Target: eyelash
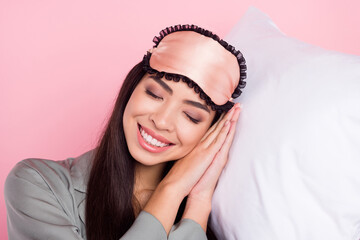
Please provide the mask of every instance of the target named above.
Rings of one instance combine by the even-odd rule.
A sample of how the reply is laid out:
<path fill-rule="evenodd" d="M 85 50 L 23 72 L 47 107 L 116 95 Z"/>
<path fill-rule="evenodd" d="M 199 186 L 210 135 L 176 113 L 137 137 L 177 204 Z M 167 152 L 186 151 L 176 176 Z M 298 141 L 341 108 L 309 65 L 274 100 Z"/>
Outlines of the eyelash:
<path fill-rule="evenodd" d="M 188 118 L 193 122 L 196 124 L 198 124 L 200 121 L 196 119 L 192 118 L 192 117 L 185 113 Z"/>
<path fill-rule="evenodd" d="M 146 90 L 145 92 L 152 97 L 156 99 L 162 99 L 162 97 L 160 97 L 151 92 L 152 91 Z"/>
<path fill-rule="evenodd" d="M 156 95 L 152 92 L 151 91 L 146 89 L 145 93 L 146 91 L 146 95 L 147 94 L 156 99 L 161 99 L 163 98 Z M 200 121 L 191 117 L 191 116 L 184 112 L 186 116 L 187 116 L 189 120 L 196 124 L 198 124 Z"/>

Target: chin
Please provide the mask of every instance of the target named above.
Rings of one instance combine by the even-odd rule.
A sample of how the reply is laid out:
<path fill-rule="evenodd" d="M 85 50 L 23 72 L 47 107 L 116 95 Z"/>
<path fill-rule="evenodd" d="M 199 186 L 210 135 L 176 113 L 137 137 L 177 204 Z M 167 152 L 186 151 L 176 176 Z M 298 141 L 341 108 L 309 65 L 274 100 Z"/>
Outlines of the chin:
<path fill-rule="evenodd" d="M 158 157 L 152 156 L 142 152 L 142 149 L 138 149 L 136 148 L 134 149 L 129 149 L 130 154 L 136 162 L 137 162 L 143 165 L 147 166 L 151 166 L 155 165 L 159 163 L 161 163 L 161 159 Z"/>
<path fill-rule="evenodd" d="M 151 161 L 150 162 L 148 158 L 145 160 L 144 158 L 133 156 L 133 157 L 136 162 L 146 166 L 152 166 L 157 164 L 155 163 Z"/>

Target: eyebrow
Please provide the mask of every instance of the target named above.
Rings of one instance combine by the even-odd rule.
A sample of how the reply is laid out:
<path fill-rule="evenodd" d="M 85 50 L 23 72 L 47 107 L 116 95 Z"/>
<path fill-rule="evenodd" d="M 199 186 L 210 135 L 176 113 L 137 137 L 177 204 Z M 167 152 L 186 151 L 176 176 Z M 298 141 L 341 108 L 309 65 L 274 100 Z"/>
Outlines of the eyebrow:
<path fill-rule="evenodd" d="M 160 85 L 171 95 L 173 94 L 173 90 L 163 81 L 158 77 L 153 75 L 150 75 L 149 77 L 156 81 L 159 85 Z"/>
<path fill-rule="evenodd" d="M 155 75 L 150 75 L 149 77 L 154 80 L 161 86 L 163 87 L 165 91 L 167 91 L 171 96 L 173 93 L 173 91 L 165 82 Z M 199 102 L 194 101 L 190 100 L 184 100 L 183 102 L 186 104 L 188 104 L 204 110 L 210 113 L 210 111 L 206 105 L 202 104 Z"/>

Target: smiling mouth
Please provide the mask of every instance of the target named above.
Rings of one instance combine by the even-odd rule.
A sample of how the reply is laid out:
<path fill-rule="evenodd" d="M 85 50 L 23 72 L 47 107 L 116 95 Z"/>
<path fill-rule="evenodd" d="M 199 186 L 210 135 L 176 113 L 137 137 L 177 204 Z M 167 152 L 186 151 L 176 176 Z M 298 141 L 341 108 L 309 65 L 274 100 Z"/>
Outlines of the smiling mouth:
<path fill-rule="evenodd" d="M 159 140 L 152 136 L 144 130 L 140 124 L 138 124 L 139 131 L 141 136 L 144 140 L 144 141 L 152 146 L 160 148 L 170 146 L 175 144 L 172 143 L 166 143 Z"/>

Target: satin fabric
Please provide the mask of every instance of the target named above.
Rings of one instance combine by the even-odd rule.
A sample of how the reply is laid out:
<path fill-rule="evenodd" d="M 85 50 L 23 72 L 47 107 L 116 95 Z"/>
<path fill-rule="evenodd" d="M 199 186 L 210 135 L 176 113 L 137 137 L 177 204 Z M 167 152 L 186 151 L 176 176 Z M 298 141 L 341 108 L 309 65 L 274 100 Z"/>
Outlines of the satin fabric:
<path fill-rule="evenodd" d="M 180 74 L 186 76 L 198 84 L 202 89 L 211 99 L 216 105 L 222 105 L 231 100 L 231 96 L 239 82 L 240 74 L 240 69 L 236 57 L 216 41 L 211 38 L 192 31 L 178 31 L 165 36 L 157 46 L 150 50 L 152 54 L 150 60 L 150 66 L 159 71 Z"/>

